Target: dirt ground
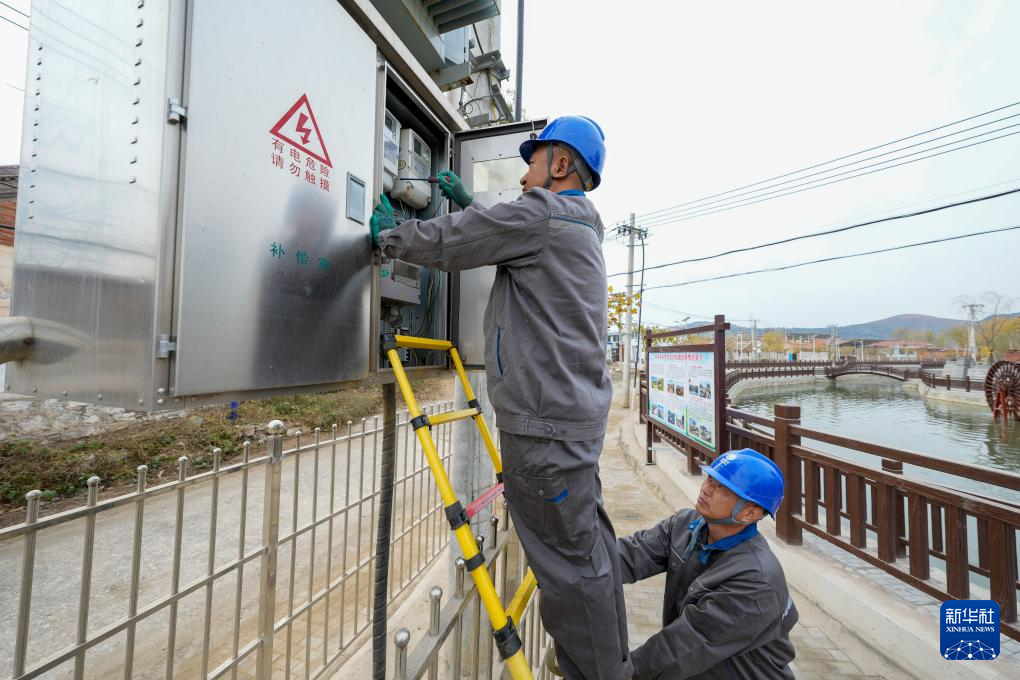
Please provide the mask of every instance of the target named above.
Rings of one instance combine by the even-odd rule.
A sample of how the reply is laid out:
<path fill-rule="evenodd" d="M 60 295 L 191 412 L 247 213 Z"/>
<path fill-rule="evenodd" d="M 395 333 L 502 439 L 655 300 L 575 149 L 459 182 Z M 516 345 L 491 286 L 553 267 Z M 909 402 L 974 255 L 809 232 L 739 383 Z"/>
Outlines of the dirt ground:
<path fill-rule="evenodd" d="M 173 478 L 177 473 L 177 459 L 182 456 L 190 458 L 190 471 L 203 471 L 212 467 L 212 447 L 220 447 L 224 464 L 242 453 L 244 441 L 251 441 L 254 453 L 265 438 L 265 428 L 269 421 L 278 419 L 284 422 L 291 436 L 297 429 L 309 436 L 317 426 L 326 434 L 336 422 L 342 429 L 348 420 L 356 421 L 379 413 L 381 406 L 381 389 L 377 386 L 322 394 L 289 396 L 240 403 L 235 412 L 225 406 L 196 409 L 177 417 L 140 423 L 76 440 L 56 442 L 30 438 L 0 442 L 0 528 L 24 521 L 25 494 L 34 488 L 42 491 L 41 514 L 50 514 L 81 505 L 90 476 L 100 476 L 103 494 L 126 492 L 134 488 L 138 465 L 148 466 L 147 481 L 150 486 Z M 413 387 L 421 403 L 452 399 L 454 383 L 452 377 L 421 381 Z"/>

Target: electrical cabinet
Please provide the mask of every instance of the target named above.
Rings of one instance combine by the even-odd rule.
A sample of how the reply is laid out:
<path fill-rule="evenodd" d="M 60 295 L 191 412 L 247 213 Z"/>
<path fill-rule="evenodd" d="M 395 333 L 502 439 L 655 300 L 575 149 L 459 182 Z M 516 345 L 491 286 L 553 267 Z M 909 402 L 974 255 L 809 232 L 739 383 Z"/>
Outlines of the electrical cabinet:
<path fill-rule="evenodd" d="M 513 190 L 499 183 L 524 169 L 517 155 L 518 138 L 541 128 L 541 122 L 462 134 L 464 125 L 432 82 L 412 79 L 424 71 L 395 66 L 383 56 L 386 38 L 331 0 L 301 2 L 301 21 L 280 21 L 279 4 L 270 0 L 221 0 L 214 2 L 78 3 L 72 14 L 57 0 L 35 0 L 29 39 L 29 91 L 25 102 L 11 314 L 30 318 L 35 336 L 31 356 L 7 367 L 8 391 L 143 410 L 172 409 L 298 392 L 320 391 L 377 377 L 389 368 L 379 351 L 379 334 L 388 328 L 433 338 L 464 337 L 473 348 L 482 344 L 480 312 L 488 295 L 484 272 L 455 275 L 379 257 L 372 248 L 368 217 L 381 192 L 396 197 L 401 219 L 430 219 L 451 209 L 434 184 L 416 179 L 399 187 L 399 176 L 427 178 L 451 166 L 459 147 L 472 158 L 461 172 L 480 202 L 511 199 Z M 419 351 L 408 358 L 409 370 L 446 367 L 443 355 Z M 485 137 L 507 167 L 478 165 L 474 151 Z M 296 66 L 293 45 L 329 45 Z M 481 363 L 481 351 L 469 350 L 474 364 Z"/>

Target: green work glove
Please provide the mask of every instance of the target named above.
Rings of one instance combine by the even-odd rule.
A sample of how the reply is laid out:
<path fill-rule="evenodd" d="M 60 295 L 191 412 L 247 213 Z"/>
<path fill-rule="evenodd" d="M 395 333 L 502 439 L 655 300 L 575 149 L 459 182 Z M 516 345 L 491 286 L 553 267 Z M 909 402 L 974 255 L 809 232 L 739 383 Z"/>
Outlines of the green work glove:
<path fill-rule="evenodd" d="M 442 193 L 461 208 L 464 209 L 472 203 L 473 197 L 466 190 L 461 180 L 454 172 L 448 170 L 437 173 L 436 180 L 438 185 Z"/>
<path fill-rule="evenodd" d="M 370 219 L 370 228 L 373 241 L 373 245 L 376 249 L 380 247 L 380 235 L 382 231 L 397 227 L 396 221 L 392 207 L 388 199 L 384 194 L 380 194 L 380 201 L 375 207 L 372 215 Z"/>

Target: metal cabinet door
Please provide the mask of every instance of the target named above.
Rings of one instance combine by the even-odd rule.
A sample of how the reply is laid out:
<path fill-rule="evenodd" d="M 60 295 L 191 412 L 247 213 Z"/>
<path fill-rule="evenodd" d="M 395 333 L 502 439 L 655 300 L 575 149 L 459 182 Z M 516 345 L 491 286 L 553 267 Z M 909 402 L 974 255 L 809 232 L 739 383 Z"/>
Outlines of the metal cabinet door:
<path fill-rule="evenodd" d="M 536 135 L 546 124 L 546 119 L 541 119 L 454 134 L 454 169 L 479 205 L 489 207 L 499 202 L 509 202 L 521 195 L 522 191 L 519 181 L 527 168 L 519 154 L 519 144 Z M 455 324 L 451 330 L 451 335 L 467 367 L 484 367 L 484 347 L 483 318 L 497 268 L 489 266 L 460 273 L 451 289 L 451 323 Z"/>
<path fill-rule="evenodd" d="M 371 248 L 366 216 L 370 209 L 365 183 L 371 183 L 374 156 L 377 49 L 371 40 L 335 0 L 307 0 L 297 12 L 275 0 L 221 0 L 193 3 L 189 29 L 189 59 L 185 98 L 186 126 L 180 208 L 178 276 L 175 316 L 174 388 L 177 395 L 272 391 L 278 388 L 322 385 L 366 377 L 368 370 L 371 264 Z"/>

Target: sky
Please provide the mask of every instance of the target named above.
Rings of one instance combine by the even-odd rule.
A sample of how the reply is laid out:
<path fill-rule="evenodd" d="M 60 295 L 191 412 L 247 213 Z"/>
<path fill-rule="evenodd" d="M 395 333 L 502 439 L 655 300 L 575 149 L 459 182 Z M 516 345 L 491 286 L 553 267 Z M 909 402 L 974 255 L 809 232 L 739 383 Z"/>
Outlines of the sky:
<path fill-rule="evenodd" d="M 819 163 L 1020 100 L 1020 2 L 614 2 L 610 1 L 526 3 L 523 104 L 528 117 L 586 114 L 600 123 L 606 133 L 607 161 L 602 186 L 590 195 L 607 224 L 731 189 Z M 755 318 L 767 326 L 819 326 L 865 322 L 907 312 L 961 319 L 956 299 L 990 290 L 1020 298 L 1020 230 L 827 264 L 647 292 L 644 315 L 659 325 L 722 314 L 734 320 Z M 715 215 L 651 227 L 645 255 L 649 266 L 1020 187 L 1020 134 L 917 163 Z M 914 219 L 881 224 L 827 237 L 646 273 L 646 286 L 674 283 L 910 243 L 1020 223 L 1020 197 L 1013 196 Z M 508 66 L 515 62 L 516 2 L 503 2 L 503 50 Z M 611 240 L 605 248 L 608 274 L 627 270 L 626 246 Z M 1020 106 L 970 124 L 1020 113 Z M 610 279 L 616 290 L 625 288 L 626 276 Z M 1018 117 L 968 134 L 1020 122 Z"/>
<path fill-rule="evenodd" d="M 602 186 L 590 195 L 607 224 L 725 191 L 819 163 L 1020 100 L 1020 2 L 697 2 L 685 1 L 627 3 L 559 0 L 526 3 L 523 105 L 528 118 L 581 114 L 596 119 L 606 132 L 607 160 Z M 961 318 L 957 299 L 990 291 L 1020 298 L 1020 230 L 862 258 L 646 292 L 644 317 L 661 325 L 724 314 L 739 324 L 754 317 L 761 326 L 800 327 L 860 323 L 906 312 Z M 958 152 L 747 207 L 680 222 L 651 226 L 644 257 L 649 266 L 723 251 L 1020 186 L 1020 134 Z M 831 236 L 646 273 L 645 286 L 671 284 L 1020 224 L 1020 195 L 916 218 L 880 224 Z M 0 164 L 18 163 L 27 33 L 0 19 Z M 516 1 L 504 0 L 502 17 L 503 61 L 512 69 L 515 63 Z M 609 238 L 605 250 L 608 274 L 626 271 L 627 247 Z M 0 16 L 25 24 L 28 20 L 0 4 Z M 1020 105 L 972 124 L 1020 113 Z M 29 0 L 3 0 L 28 14 Z M 609 279 L 616 291 L 625 288 L 626 276 Z M 1019 123 L 1019 116 L 994 127 Z"/>

